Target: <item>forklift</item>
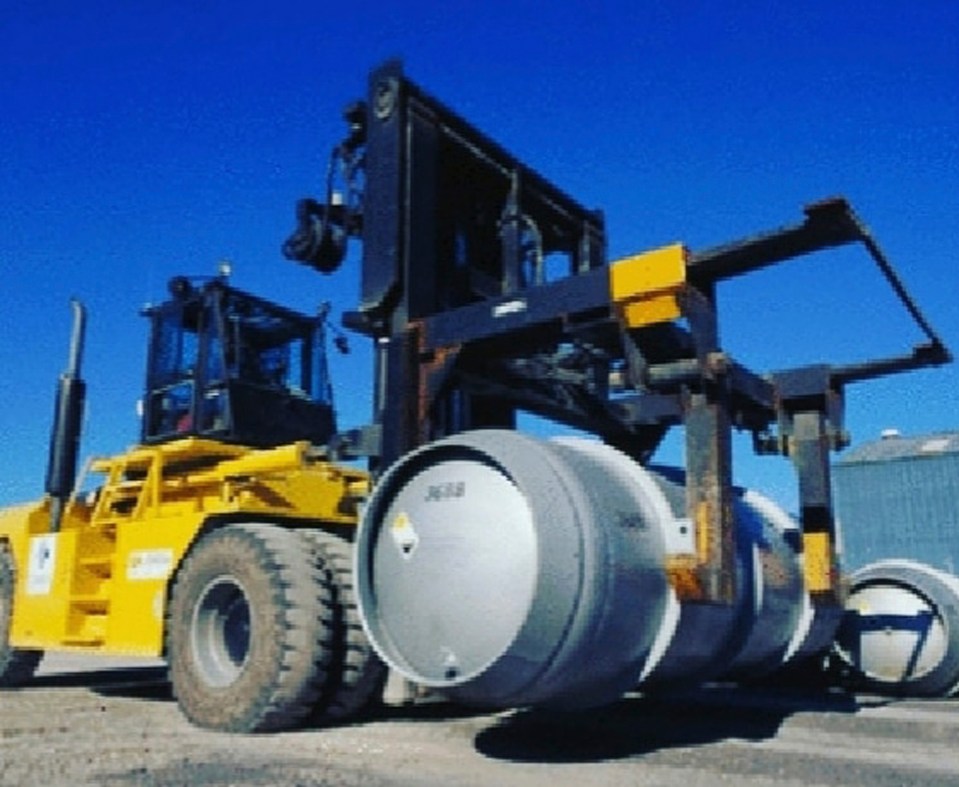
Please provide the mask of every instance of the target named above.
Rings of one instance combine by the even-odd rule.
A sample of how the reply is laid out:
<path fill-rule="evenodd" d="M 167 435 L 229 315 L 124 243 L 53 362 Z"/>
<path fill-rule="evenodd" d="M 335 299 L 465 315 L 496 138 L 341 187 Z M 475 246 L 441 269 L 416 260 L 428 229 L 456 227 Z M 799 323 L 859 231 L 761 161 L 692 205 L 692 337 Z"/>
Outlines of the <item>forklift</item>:
<path fill-rule="evenodd" d="M 103 481 L 83 494 L 74 474 L 84 387 L 80 377 L 84 312 L 78 304 L 69 365 L 61 380 L 44 500 L 0 511 L 0 686 L 22 684 L 47 650 L 165 657 L 174 693 L 186 716 L 201 727 L 250 732 L 352 718 L 380 694 L 388 666 L 412 682 L 481 706 L 581 707 L 612 700 L 650 678 L 685 685 L 734 673 L 766 671 L 828 651 L 844 613 L 846 591 L 831 496 L 829 454 L 850 442 L 843 423 L 846 387 L 877 377 L 947 363 L 952 357 L 867 229 L 842 197 L 808 204 L 800 222 L 698 252 L 680 243 L 609 261 L 603 214 L 585 207 L 410 80 L 396 60 L 371 71 L 366 97 L 345 107 L 346 134 L 331 152 L 323 196 L 297 202 L 295 229 L 282 246 L 283 256 L 330 276 L 343 267 L 350 241 L 361 242 L 360 303 L 342 322 L 374 346 L 371 422 L 342 432 L 335 424 L 322 337 L 327 316 L 305 317 L 233 288 L 225 279 L 171 281 L 171 300 L 146 311 L 151 327 L 140 445 L 90 465 Z M 790 260 L 849 244 L 865 250 L 924 336 L 922 342 L 877 360 L 754 371 L 719 344 L 720 282 Z M 733 485 L 732 430 L 750 432 L 756 452 L 790 457 L 800 486 L 798 522 Z M 595 445 L 552 444 L 516 431 L 524 412 L 593 436 Z M 665 473 L 652 467 L 657 447 L 676 426 L 685 434 L 686 467 Z M 366 472 L 346 462 L 365 458 Z"/>

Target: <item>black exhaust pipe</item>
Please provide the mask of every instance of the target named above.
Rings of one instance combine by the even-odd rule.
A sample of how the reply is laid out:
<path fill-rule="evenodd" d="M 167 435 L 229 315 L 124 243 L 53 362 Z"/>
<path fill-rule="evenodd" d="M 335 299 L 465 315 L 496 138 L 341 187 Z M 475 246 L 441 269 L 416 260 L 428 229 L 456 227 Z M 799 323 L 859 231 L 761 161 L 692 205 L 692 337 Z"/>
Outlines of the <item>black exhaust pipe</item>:
<path fill-rule="evenodd" d="M 45 490 L 51 501 L 50 514 L 50 532 L 59 531 L 65 506 L 74 490 L 86 385 L 80 376 L 85 333 L 86 309 L 80 301 L 71 298 L 71 306 L 73 310 L 73 324 L 68 365 L 58 379 L 53 426 L 51 434 Z"/>

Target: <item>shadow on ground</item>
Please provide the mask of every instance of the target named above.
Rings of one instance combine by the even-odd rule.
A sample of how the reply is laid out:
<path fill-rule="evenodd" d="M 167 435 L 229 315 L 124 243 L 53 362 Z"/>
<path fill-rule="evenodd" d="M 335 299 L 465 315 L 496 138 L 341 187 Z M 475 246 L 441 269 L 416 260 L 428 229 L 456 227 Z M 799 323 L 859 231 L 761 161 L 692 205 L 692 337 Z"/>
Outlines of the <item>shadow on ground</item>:
<path fill-rule="evenodd" d="M 758 741 L 775 737 L 785 719 L 797 712 L 853 713 L 860 707 L 854 696 L 841 692 L 794 693 L 731 687 L 705 687 L 679 694 L 629 697 L 614 705 L 586 712 L 562 713 L 542 711 L 519 711 L 503 718 L 476 736 L 475 746 L 482 755 L 501 760 L 544 763 L 589 762 L 632 757 L 660 750 L 735 739 Z"/>
<path fill-rule="evenodd" d="M 167 676 L 167 669 L 163 666 L 150 666 L 148 667 L 131 667 L 45 674 L 35 677 L 19 691 L 27 691 L 37 688 L 86 688 L 103 696 L 168 701 L 173 699 Z"/>
<path fill-rule="evenodd" d="M 547 763 L 584 763 L 628 758 L 661 750 L 719 742 L 729 739 L 759 741 L 774 738 L 785 720 L 796 713 L 852 713 L 871 703 L 843 690 L 824 688 L 808 690 L 726 685 L 710 685 L 691 690 L 667 694 L 630 696 L 611 706 L 575 713 L 536 710 L 523 710 L 491 716 L 492 712 L 441 701 L 402 706 L 374 706 L 350 721 L 346 727 L 381 721 L 417 721 L 440 724 L 472 717 L 488 717 L 488 723 L 475 735 L 474 746 L 481 755 L 504 761 Z M 103 696 L 166 702 L 174 700 L 164 665 L 56 673 L 37 676 L 19 692 L 42 688 L 84 688 Z M 300 732 L 318 731 L 325 725 L 307 721 Z"/>

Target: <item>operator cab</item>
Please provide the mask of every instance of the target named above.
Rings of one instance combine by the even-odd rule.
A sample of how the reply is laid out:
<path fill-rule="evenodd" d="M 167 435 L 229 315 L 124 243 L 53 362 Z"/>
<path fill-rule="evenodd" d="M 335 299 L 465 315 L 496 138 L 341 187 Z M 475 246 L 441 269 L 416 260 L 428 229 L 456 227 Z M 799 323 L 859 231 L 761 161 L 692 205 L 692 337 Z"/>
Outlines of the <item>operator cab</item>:
<path fill-rule="evenodd" d="M 189 436 L 195 436 L 266 448 L 304 439 L 319 445 L 328 441 L 336 429 L 323 335 L 325 313 L 310 318 L 234 288 L 222 277 L 195 284 L 185 277 L 176 277 L 168 284 L 172 300 L 143 310 L 151 323 L 142 425 L 143 443 L 156 443 Z"/>

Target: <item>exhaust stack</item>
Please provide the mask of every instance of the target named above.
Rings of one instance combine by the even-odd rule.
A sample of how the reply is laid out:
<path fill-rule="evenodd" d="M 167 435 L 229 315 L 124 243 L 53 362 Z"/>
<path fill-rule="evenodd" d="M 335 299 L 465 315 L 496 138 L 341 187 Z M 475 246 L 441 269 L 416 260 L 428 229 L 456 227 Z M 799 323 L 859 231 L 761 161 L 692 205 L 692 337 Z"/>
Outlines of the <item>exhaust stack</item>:
<path fill-rule="evenodd" d="M 73 323 L 68 364 L 58 381 L 53 424 L 51 434 L 45 490 L 50 499 L 50 532 L 57 532 L 60 527 L 65 506 L 73 492 L 76 481 L 76 471 L 86 386 L 80 375 L 85 333 L 86 309 L 78 299 L 70 299 L 73 312 Z"/>

